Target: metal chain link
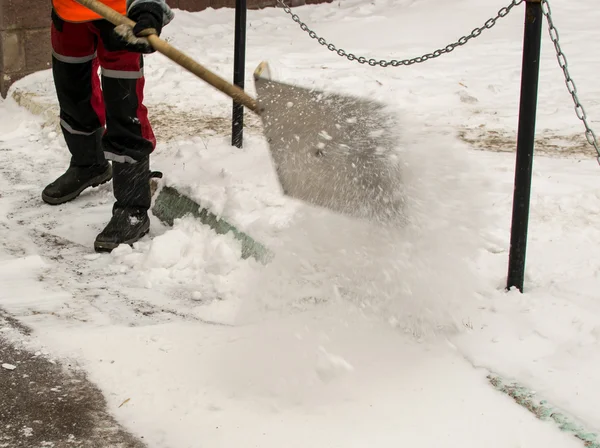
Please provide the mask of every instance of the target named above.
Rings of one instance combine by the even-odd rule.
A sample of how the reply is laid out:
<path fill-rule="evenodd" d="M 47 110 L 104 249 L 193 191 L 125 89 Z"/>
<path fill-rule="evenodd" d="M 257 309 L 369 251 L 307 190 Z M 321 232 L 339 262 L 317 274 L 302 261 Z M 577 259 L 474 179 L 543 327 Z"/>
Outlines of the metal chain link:
<path fill-rule="evenodd" d="M 408 66 L 417 63 L 422 63 L 453 51 L 456 47 L 463 46 L 472 39 L 478 37 L 486 29 L 491 29 L 499 19 L 507 16 L 514 7 L 519 5 L 526 0 L 513 0 L 508 6 L 501 8 L 496 16 L 487 20 L 483 26 L 476 28 L 468 35 L 464 36 L 443 48 L 419 57 L 401 60 L 384 60 L 368 59 L 363 56 L 358 57 L 328 42 L 311 29 L 281 0 L 277 0 L 287 14 L 291 16 L 294 22 L 298 23 L 301 29 L 309 34 L 311 38 L 316 39 L 319 43 L 340 56 L 363 64 L 367 63 L 371 66 L 389 67 Z M 559 41 L 559 34 L 553 22 L 551 8 L 548 0 L 541 0 L 543 14 L 547 18 L 549 26 L 549 34 L 557 53 L 557 58 L 559 65 L 563 71 L 567 88 L 573 99 L 577 116 L 583 123 L 586 129 L 585 136 L 589 144 L 594 147 L 598 155 L 598 161 L 600 165 L 600 146 L 597 138 L 588 121 L 586 113 L 578 97 L 576 85 L 569 73 L 567 59 L 561 48 Z"/>
<path fill-rule="evenodd" d="M 548 21 L 550 38 L 554 44 L 557 54 L 557 58 L 559 65 L 563 71 L 567 88 L 573 99 L 575 106 L 576 115 L 583 123 L 586 130 L 585 135 L 589 144 L 593 146 L 598 154 L 598 162 L 600 165 L 600 149 L 597 138 L 594 132 L 588 122 L 587 116 L 585 111 L 579 100 L 575 83 L 571 77 L 569 72 L 567 59 L 561 48 L 559 41 L 559 34 L 553 22 L 551 8 L 548 0 L 542 0 L 542 12 Z"/>
<path fill-rule="evenodd" d="M 487 20 L 483 26 L 475 29 L 468 35 L 462 37 L 457 41 L 448 45 L 445 47 L 412 59 L 396 60 L 392 60 L 388 61 L 384 60 L 368 59 L 362 56 L 358 57 L 328 42 L 323 38 L 319 36 L 306 25 L 296 14 L 292 13 L 291 8 L 284 3 L 283 0 L 277 0 L 287 14 L 289 14 L 295 22 L 299 24 L 301 29 L 309 34 L 310 37 L 317 40 L 320 44 L 327 47 L 330 51 L 335 52 L 341 57 L 345 57 L 351 61 L 356 61 L 362 64 L 368 63 L 371 66 L 377 66 L 386 67 L 391 66 L 395 67 L 400 66 L 407 66 L 428 61 L 435 58 L 452 51 L 457 47 L 464 45 L 472 39 L 478 37 L 486 29 L 491 29 L 499 19 L 507 16 L 514 7 L 520 5 L 525 0 L 513 0 L 508 6 L 501 8 L 496 16 Z"/>

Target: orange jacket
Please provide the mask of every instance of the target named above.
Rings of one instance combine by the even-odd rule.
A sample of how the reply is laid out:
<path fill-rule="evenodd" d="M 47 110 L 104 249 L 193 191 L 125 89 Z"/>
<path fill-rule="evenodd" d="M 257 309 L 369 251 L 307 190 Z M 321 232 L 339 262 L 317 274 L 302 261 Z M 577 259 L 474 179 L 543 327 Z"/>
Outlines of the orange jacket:
<path fill-rule="evenodd" d="M 54 8 L 59 17 L 68 22 L 86 22 L 94 20 L 101 19 L 102 17 L 73 0 L 52 0 Z M 121 14 L 125 15 L 127 10 L 127 4 L 126 0 L 100 0 L 101 2 L 115 10 Z"/>

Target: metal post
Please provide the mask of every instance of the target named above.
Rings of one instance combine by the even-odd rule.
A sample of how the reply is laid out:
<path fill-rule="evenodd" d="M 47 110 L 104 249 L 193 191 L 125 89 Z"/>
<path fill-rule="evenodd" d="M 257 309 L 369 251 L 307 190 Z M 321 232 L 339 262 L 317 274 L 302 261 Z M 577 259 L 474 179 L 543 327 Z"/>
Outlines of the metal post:
<path fill-rule="evenodd" d="M 516 287 L 523 293 L 528 225 L 534 148 L 537 99 L 538 90 L 543 16 L 542 11 L 541 0 L 526 0 L 526 10 L 522 67 L 521 91 L 518 132 L 512 220 L 507 288 Z"/>
<path fill-rule="evenodd" d="M 247 7 L 246 0 L 236 0 L 235 19 L 234 65 L 234 76 L 233 83 L 243 89 L 245 82 L 245 54 L 246 32 L 246 23 Z M 240 104 L 234 101 L 232 115 L 232 145 L 241 148 L 243 143 L 244 107 Z"/>

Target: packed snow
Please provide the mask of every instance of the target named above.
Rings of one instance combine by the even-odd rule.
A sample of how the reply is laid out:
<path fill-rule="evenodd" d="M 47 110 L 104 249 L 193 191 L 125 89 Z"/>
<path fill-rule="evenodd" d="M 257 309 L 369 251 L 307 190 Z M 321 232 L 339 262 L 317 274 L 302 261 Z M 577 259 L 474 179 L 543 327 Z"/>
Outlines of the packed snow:
<path fill-rule="evenodd" d="M 52 208 L 41 201 L 41 189 L 67 167 L 69 155 L 56 128 L 7 99 L 0 104 L 0 307 L 35 330 L 27 341 L 33 348 L 80 365 L 104 393 L 113 416 L 151 447 L 456 447 L 582 447 L 583 442 L 550 421 L 543 421 L 489 384 L 490 373 L 522 385 L 589 432 L 600 430 L 600 390 L 596 380 L 600 362 L 600 306 L 597 302 L 600 266 L 595 250 L 600 234 L 600 169 L 586 143 L 544 22 L 536 144 L 525 292 L 505 291 L 512 201 L 525 3 L 466 45 L 427 63 L 395 68 L 372 67 L 343 59 L 311 39 L 280 8 L 248 11 L 247 80 L 260 61 L 268 60 L 276 80 L 379 100 L 396 109 L 401 125 L 401 154 L 411 222 L 400 229 L 384 229 L 302 204 L 282 195 L 257 118 L 247 111 L 243 150 L 230 146 L 231 100 L 157 53 L 146 58 L 146 101 L 160 138 L 151 165 L 165 174 L 164 183 L 178 188 L 268 247 L 275 255 L 269 264 L 241 257 L 241 244 L 230 235 L 218 235 L 195 219 L 183 218 L 170 229 L 153 217 L 150 235 L 138 243 L 102 255 L 93 253 L 93 240 L 109 219 L 113 199 L 111 183 L 86 192 L 71 203 Z M 358 56 L 391 59 L 411 58 L 446 46 L 496 14 L 509 1 L 343 0 L 293 9 L 325 39 Z M 561 3 L 552 1 L 553 15 L 578 93 L 593 126 L 600 129 L 600 87 L 596 75 L 600 70 L 600 11 L 590 2 Z M 169 42 L 227 79 L 232 79 L 234 12 L 229 8 L 195 13 L 179 11 L 163 35 Z M 26 77 L 13 87 L 53 107 L 56 103 L 49 70 Z M 4 371 L 13 364 L 0 356 Z M 7 329 L 3 337 L 21 338 Z M 246 91 L 255 95 L 251 80 Z"/>

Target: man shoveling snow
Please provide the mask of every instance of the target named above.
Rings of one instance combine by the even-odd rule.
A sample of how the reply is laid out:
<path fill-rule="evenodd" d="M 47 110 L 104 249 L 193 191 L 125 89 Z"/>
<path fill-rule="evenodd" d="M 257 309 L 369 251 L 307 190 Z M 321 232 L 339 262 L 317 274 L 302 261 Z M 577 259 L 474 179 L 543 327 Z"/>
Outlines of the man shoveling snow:
<path fill-rule="evenodd" d="M 115 31 L 115 26 L 73 0 L 53 0 L 51 37 L 53 50 L 52 59 L 53 76 L 60 108 L 60 120 L 64 138 L 71 155 L 70 167 L 43 190 L 42 197 L 47 204 L 56 205 L 73 200 L 85 190 L 113 180 L 115 201 L 111 220 L 97 237 L 94 246 L 97 251 L 110 251 L 121 244 L 132 244 L 148 233 L 150 224 L 148 213 L 151 203 L 149 157 L 156 145 L 156 140 L 143 103 L 144 94 L 143 54 L 155 51 L 144 39 L 128 40 Z M 174 16 L 164 0 L 103 0 L 105 4 L 113 7 L 137 22 L 133 32 L 136 37 L 151 27 L 158 35 Z M 101 88 L 96 73 L 101 66 Z"/>

